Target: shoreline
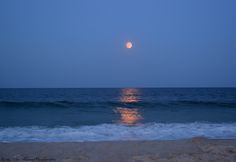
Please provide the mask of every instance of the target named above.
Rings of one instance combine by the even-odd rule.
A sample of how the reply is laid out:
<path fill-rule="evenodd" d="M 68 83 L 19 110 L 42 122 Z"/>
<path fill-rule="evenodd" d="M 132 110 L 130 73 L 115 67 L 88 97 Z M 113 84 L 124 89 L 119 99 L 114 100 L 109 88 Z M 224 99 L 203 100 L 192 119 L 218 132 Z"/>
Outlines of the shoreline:
<path fill-rule="evenodd" d="M 85 142 L 24 142 L 6 143 L 0 142 L 0 162 L 7 161 L 15 162 L 16 161 L 47 161 L 80 162 L 99 162 L 97 161 L 106 162 L 161 162 L 204 162 L 208 161 L 221 162 L 236 162 L 236 139 L 209 139 L 202 137 L 194 137 L 196 138 L 177 140 L 164 140 L 142 141 L 107 141 Z"/>

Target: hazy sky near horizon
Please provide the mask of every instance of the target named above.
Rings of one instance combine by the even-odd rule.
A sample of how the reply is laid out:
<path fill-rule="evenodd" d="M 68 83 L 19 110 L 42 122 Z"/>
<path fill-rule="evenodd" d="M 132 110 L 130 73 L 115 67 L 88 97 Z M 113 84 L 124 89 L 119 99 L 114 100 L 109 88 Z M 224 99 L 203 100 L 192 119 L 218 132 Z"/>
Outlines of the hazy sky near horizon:
<path fill-rule="evenodd" d="M 236 0 L 230 0 L 62 0 L 0 0 L 0 87 L 4 88 L 9 87 L 210 87 L 236 87 Z M 125 41 L 133 41 L 133 49 L 125 49 Z"/>

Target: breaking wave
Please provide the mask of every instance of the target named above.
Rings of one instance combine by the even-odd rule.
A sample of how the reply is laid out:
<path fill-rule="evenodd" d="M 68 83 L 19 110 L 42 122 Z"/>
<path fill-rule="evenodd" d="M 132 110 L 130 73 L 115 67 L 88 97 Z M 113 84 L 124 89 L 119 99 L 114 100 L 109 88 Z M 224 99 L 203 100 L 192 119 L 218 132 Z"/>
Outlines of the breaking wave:
<path fill-rule="evenodd" d="M 223 123 L 219 124 L 211 123 L 199 123 L 150 123 L 142 124 L 135 126 L 129 126 L 118 124 L 104 124 L 91 126 L 71 127 L 41 127 L 37 126 L 27 127 L 5 127 L 0 128 L 0 142 L 72 142 L 95 141 L 105 141 L 128 140 L 166 140 L 181 139 L 190 138 L 198 136 L 204 136 L 209 138 L 218 139 L 236 139 L 236 123 Z"/>

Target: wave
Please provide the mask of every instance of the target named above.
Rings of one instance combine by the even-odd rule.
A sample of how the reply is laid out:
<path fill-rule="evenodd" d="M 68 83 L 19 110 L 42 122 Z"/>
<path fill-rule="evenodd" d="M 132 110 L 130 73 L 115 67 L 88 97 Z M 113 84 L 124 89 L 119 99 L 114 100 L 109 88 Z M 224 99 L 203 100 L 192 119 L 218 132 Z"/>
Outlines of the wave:
<path fill-rule="evenodd" d="M 198 136 L 204 136 L 209 138 L 218 139 L 236 139 L 236 123 L 222 123 L 220 124 L 206 123 L 156 123 L 149 123 L 135 126 L 128 126 L 117 124 L 104 124 L 92 126 L 70 127 L 53 127 L 55 128 L 33 126 L 31 127 L 18 127 L 0 128 L 0 141 L 3 142 L 72 142 L 95 141 L 105 141 L 128 140 L 164 140 L 183 139 L 190 138 Z"/>
<path fill-rule="evenodd" d="M 149 108 L 160 106 L 158 107 L 188 106 L 193 106 L 191 107 L 197 106 L 218 107 L 232 108 L 236 108 L 236 102 L 230 102 L 210 101 L 196 101 L 180 100 L 178 101 L 154 101 L 156 102 L 150 101 L 151 102 L 142 101 L 130 103 L 121 102 L 117 101 L 106 101 L 108 102 L 103 101 L 99 102 L 99 101 L 84 102 L 68 101 L 18 101 L 0 101 L 0 108 L 16 108 L 20 107 L 27 108 L 35 108 L 33 107 L 40 108 L 49 107 L 60 108 L 81 107 L 105 107 L 109 106 L 116 107 L 123 107 L 121 106 L 128 107 L 126 106 L 133 107 L 151 107 Z"/>
<path fill-rule="evenodd" d="M 26 108 L 30 107 L 28 108 L 37 107 L 68 107 L 68 106 L 76 103 L 77 102 L 61 101 L 18 101 L 20 102 L 16 101 L 0 101 L 0 107 L 6 107 L 4 108 L 13 107 L 22 107 Z"/>

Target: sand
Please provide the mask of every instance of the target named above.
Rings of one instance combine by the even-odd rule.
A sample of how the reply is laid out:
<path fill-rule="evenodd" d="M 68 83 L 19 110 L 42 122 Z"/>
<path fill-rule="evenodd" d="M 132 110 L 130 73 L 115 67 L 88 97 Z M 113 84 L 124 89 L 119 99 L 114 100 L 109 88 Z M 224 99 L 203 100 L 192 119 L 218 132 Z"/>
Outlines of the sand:
<path fill-rule="evenodd" d="M 236 140 L 213 140 L 199 137 L 197 138 L 182 140 L 158 141 L 121 141 L 99 142 L 76 142 L 54 143 L 0 143 L 0 161 L 3 162 L 13 161 L 22 162 L 27 162 L 31 161 L 36 162 L 44 162 L 48 161 L 53 162 L 114 162 L 236 162 Z"/>

